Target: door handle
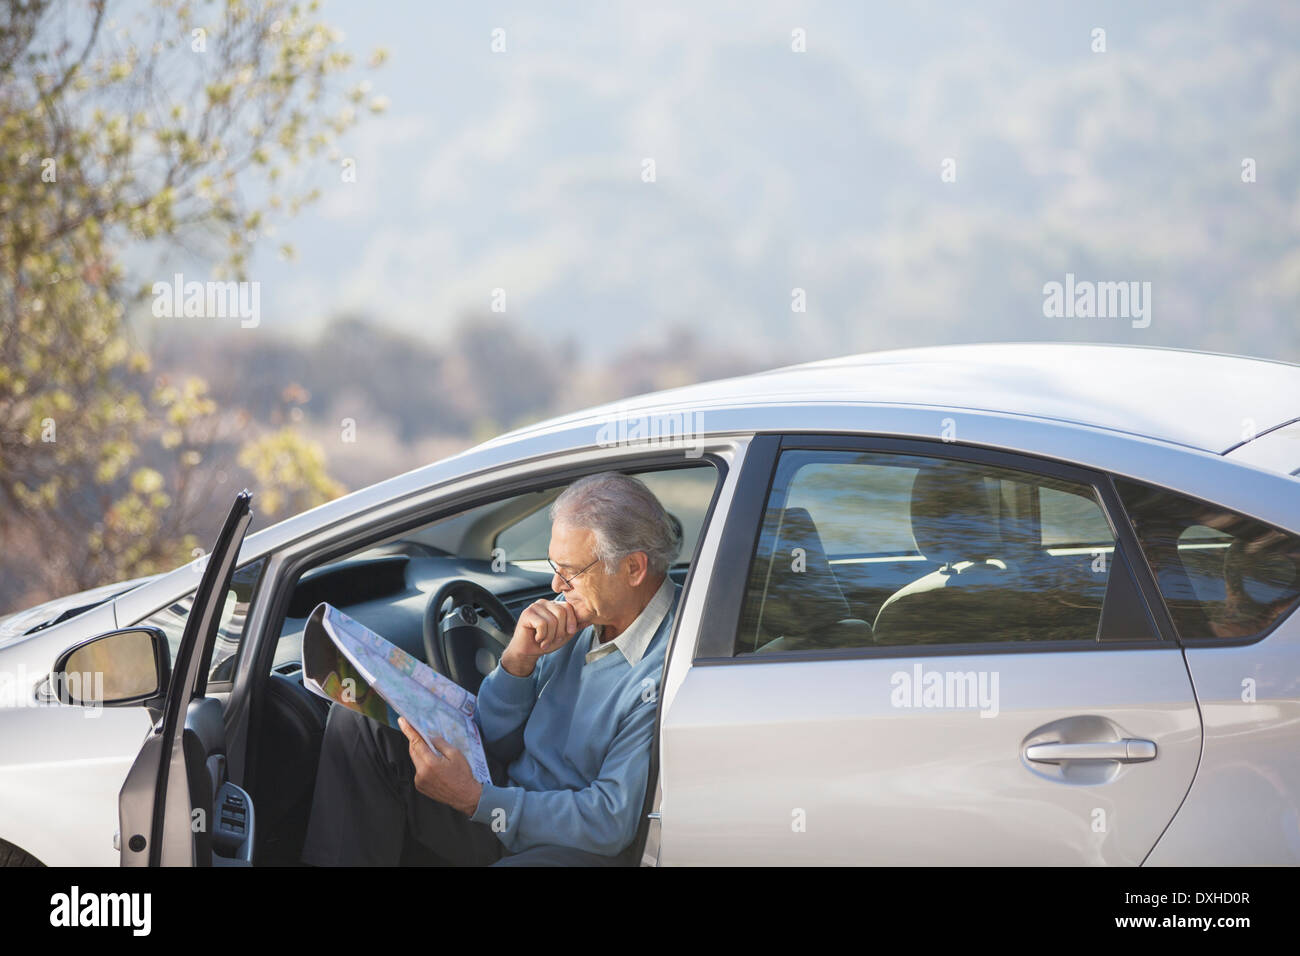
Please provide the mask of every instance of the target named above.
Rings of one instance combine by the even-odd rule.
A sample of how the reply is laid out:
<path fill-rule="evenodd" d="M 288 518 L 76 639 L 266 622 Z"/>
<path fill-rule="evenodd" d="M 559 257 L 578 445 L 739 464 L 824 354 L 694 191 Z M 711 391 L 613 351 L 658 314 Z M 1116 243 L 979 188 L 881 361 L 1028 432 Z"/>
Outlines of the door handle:
<path fill-rule="evenodd" d="M 1076 743 L 1051 742 L 1029 745 L 1025 751 L 1026 758 L 1031 761 L 1046 763 L 1083 760 L 1105 760 L 1132 763 L 1153 760 L 1156 756 L 1156 744 L 1150 740 L 1127 738 L 1115 741 Z"/>

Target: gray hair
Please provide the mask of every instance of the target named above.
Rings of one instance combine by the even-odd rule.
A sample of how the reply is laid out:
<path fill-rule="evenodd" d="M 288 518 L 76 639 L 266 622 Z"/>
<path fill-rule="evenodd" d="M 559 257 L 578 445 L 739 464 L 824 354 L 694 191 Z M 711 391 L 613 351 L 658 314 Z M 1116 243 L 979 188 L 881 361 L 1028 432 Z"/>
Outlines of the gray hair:
<path fill-rule="evenodd" d="M 646 554 L 650 572 L 655 575 L 665 573 L 678 555 L 682 541 L 676 524 L 650 489 L 639 479 L 616 472 L 605 472 L 584 477 L 570 484 L 552 504 L 549 512 L 551 520 L 591 530 L 596 540 L 596 558 L 601 561 L 607 573 L 613 573 L 623 558 L 639 550 Z"/>

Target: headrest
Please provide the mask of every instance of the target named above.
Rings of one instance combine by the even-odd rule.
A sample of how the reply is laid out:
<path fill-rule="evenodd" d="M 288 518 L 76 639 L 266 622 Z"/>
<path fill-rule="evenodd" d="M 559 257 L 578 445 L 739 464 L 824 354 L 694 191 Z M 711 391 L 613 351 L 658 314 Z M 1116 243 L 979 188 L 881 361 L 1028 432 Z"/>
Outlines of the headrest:
<path fill-rule="evenodd" d="M 945 564 L 968 560 L 979 561 L 997 554 L 1000 549 L 998 526 L 985 486 L 984 477 L 976 468 L 956 463 L 944 463 L 919 469 L 914 479 L 911 496 L 911 524 L 917 547 L 928 561 Z"/>
<path fill-rule="evenodd" d="M 804 636 L 850 616 L 849 608 L 828 561 L 819 533 L 807 508 L 784 508 L 772 553 L 772 562 L 766 600 L 762 609 L 761 629 L 769 635 Z M 796 548 L 803 550 L 800 556 L 793 554 Z"/>

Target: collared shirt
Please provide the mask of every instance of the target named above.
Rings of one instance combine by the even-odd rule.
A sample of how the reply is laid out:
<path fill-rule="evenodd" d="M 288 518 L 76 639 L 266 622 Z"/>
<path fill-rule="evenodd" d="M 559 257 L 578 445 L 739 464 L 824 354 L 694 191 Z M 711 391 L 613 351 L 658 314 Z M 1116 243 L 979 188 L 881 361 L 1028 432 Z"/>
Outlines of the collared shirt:
<path fill-rule="evenodd" d="M 663 582 L 635 620 L 617 637 L 605 643 L 599 642 L 606 626 L 598 625 L 591 627 L 590 647 L 585 656 L 585 663 L 589 664 L 617 650 L 621 651 L 630 664 L 635 665 L 640 661 L 649 643 L 672 604 L 674 596 L 674 583 L 666 574 Z"/>

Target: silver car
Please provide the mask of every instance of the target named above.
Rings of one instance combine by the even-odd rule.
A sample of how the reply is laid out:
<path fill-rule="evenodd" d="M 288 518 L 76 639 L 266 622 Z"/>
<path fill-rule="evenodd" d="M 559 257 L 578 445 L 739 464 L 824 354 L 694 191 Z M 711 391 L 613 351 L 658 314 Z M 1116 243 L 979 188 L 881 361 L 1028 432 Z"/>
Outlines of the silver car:
<path fill-rule="evenodd" d="M 578 475 L 613 469 L 642 476 L 682 527 L 685 544 L 672 576 L 685 585 L 663 674 L 643 819 L 627 859 L 649 865 L 798 863 L 1223 865 L 1300 863 L 1300 413 L 1300 365 L 1196 352 L 1096 345 L 995 344 L 894 351 L 823 361 L 648 395 L 547 421 L 341 498 L 247 536 L 252 496 L 240 493 L 212 553 L 173 572 L 0 622 L 0 668 L 8 689 L 0 719 L 0 850 L 9 863 L 258 865 L 296 862 L 310 805 L 326 704 L 302 688 L 300 646 L 306 614 L 326 600 L 472 689 L 493 669 L 519 610 L 549 591 L 547 504 Z M 103 673 L 101 688 L 72 678 Z"/>

